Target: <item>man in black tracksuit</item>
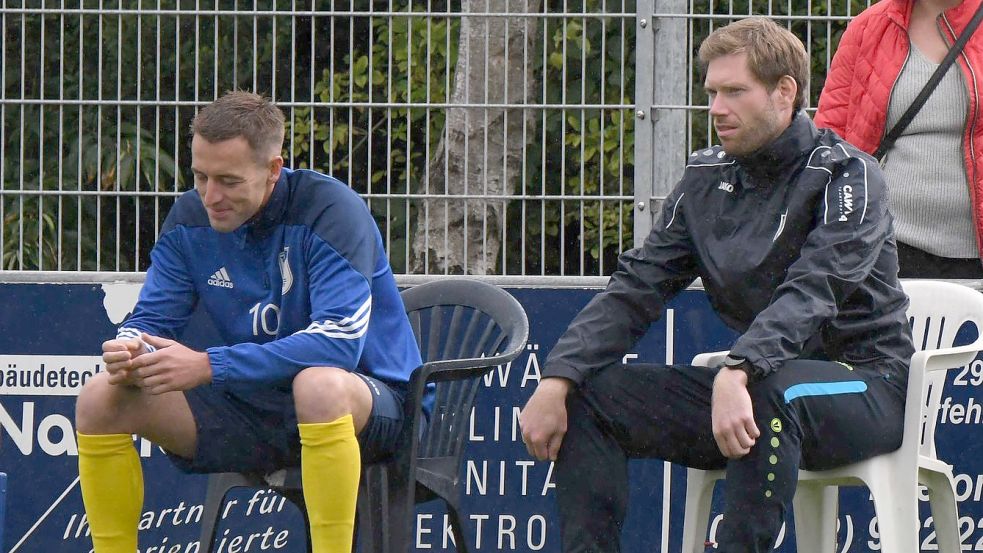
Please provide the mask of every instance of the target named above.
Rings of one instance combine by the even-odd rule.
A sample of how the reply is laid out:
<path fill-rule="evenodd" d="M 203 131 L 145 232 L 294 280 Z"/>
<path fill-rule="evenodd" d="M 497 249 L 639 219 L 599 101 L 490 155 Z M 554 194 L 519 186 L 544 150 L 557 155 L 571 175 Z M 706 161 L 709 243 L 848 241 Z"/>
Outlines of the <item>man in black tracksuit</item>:
<path fill-rule="evenodd" d="M 897 256 L 883 178 L 876 161 L 827 130 L 818 130 L 802 110 L 809 61 L 800 41 L 788 31 L 763 18 L 751 18 L 718 29 L 700 46 L 714 126 L 722 145 L 691 153 L 682 179 L 665 202 L 662 214 L 642 247 L 624 253 L 606 289 L 583 309 L 551 352 L 539 386 L 519 417 L 526 446 L 537 459 L 554 459 L 564 552 L 619 552 L 620 533 L 628 502 L 627 458 L 660 458 L 695 468 L 727 470 L 725 515 L 717 534 L 720 553 L 770 552 L 793 496 L 799 468 L 820 469 L 846 464 L 899 448 L 901 443 L 908 360 L 914 351 L 905 311 L 908 303 L 897 278 Z M 622 365 L 620 359 L 662 314 L 665 303 L 697 278 L 701 278 L 715 312 L 740 334 L 722 368 L 642 364 Z"/>

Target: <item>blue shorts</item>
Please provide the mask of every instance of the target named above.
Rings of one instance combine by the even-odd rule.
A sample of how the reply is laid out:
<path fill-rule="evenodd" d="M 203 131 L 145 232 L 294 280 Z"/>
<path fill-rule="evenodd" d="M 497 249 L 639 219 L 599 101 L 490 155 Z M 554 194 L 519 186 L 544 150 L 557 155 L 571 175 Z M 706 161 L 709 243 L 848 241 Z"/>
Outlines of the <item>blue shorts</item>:
<path fill-rule="evenodd" d="M 193 460 L 167 453 L 177 467 L 186 472 L 202 473 L 219 472 L 249 472 L 268 473 L 282 468 L 300 465 L 301 449 L 293 396 L 289 389 L 262 389 L 217 391 L 208 386 L 201 386 L 185 392 L 197 429 L 197 445 Z M 403 425 L 405 389 L 387 384 L 375 378 L 355 373 L 366 382 L 373 396 L 373 404 L 369 419 L 357 437 L 363 464 L 380 461 L 394 452 Z"/>

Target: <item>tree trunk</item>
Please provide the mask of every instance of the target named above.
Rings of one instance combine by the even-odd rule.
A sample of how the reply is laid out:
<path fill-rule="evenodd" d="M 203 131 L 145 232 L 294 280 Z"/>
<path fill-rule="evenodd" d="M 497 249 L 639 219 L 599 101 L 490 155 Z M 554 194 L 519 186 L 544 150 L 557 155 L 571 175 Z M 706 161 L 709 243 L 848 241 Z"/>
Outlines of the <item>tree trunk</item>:
<path fill-rule="evenodd" d="M 501 246 L 505 200 L 500 197 L 512 194 L 520 182 L 526 135 L 530 136 L 535 122 L 530 109 L 494 107 L 468 107 L 476 105 L 525 105 L 535 89 L 535 80 L 532 69 L 537 21 L 529 17 L 498 17 L 464 16 L 461 21 L 458 58 L 450 103 L 461 106 L 447 108 L 446 130 L 430 163 L 428 193 L 445 195 L 449 198 L 426 200 L 418 216 L 414 235 L 412 271 L 416 273 L 494 274 Z M 538 14 L 540 0 L 464 0 L 461 12 L 518 13 Z M 493 196 L 499 199 L 482 199 L 474 196 Z"/>

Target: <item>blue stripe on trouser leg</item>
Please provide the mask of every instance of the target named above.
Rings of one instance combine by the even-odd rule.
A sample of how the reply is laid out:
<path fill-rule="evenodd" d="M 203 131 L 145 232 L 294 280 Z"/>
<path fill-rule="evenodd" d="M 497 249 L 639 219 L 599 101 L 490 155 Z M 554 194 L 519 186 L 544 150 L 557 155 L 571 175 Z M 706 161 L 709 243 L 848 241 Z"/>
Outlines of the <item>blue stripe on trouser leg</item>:
<path fill-rule="evenodd" d="M 835 395 L 851 393 L 859 393 L 866 392 L 868 388 L 866 383 L 862 381 L 847 381 L 843 382 L 827 382 L 807 383 L 797 384 L 790 387 L 784 392 L 785 403 L 788 404 L 794 399 L 801 397 L 816 396 Z"/>

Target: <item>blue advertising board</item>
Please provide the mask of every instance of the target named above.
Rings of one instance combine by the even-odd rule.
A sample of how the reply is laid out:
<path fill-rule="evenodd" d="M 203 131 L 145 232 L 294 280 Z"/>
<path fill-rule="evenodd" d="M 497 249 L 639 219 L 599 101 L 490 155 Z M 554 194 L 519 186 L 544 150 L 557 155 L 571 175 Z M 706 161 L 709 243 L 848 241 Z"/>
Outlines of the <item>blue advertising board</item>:
<path fill-rule="evenodd" d="M 126 317 L 136 300 L 139 283 L 82 284 L 0 283 L 0 460 L 0 472 L 7 473 L 6 516 L 0 548 L 5 553 L 65 552 L 86 553 L 92 549 L 78 485 L 77 454 L 73 417 L 74 400 L 84 380 L 101 370 L 100 343 L 114 334 L 116 325 Z M 523 355 L 486 375 L 471 419 L 462 471 L 464 500 L 463 517 L 471 551 L 560 552 L 552 463 L 532 461 L 522 444 L 517 419 L 519 411 L 536 386 L 545 357 L 574 315 L 597 291 L 590 289 L 508 288 L 528 311 L 531 337 Z M 983 383 L 983 361 L 949 372 L 937 441 L 940 457 L 955 465 L 964 550 L 983 551 L 983 458 L 983 401 L 975 393 Z M 146 499 L 140 523 L 140 553 L 183 553 L 199 551 L 198 534 L 206 477 L 178 472 L 155 445 L 137 439 L 146 485 Z M 631 506 L 623 540 L 625 552 L 679 552 L 686 469 L 656 460 L 631 461 Z M 218 553 L 305 552 L 302 518 L 294 506 L 267 490 L 245 489 L 235 492 L 224 509 L 215 549 Z M 699 352 L 726 349 L 735 336 L 713 314 L 702 290 L 688 290 L 672 302 L 665 316 L 625 358 L 625 362 L 686 362 Z M 865 489 L 843 489 L 841 493 L 839 553 L 881 551 L 871 501 Z M 414 517 L 414 551 L 443 552 L 455 551 L 441 503 L 421 504 Z M 195 319 L 186 334 L 186 344 L 201 347 L 214 340 L 207 320 Z M 926 499 L 922 497 L 921 551 L 937 551 Z M 791 528 L 781 534 L 776 551 L 795 552 Z M 712 532 L 720 519 L 718 503 L 709 523 Z"/>

